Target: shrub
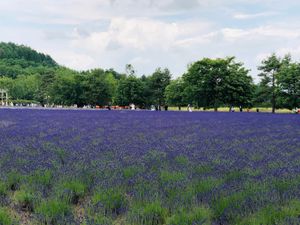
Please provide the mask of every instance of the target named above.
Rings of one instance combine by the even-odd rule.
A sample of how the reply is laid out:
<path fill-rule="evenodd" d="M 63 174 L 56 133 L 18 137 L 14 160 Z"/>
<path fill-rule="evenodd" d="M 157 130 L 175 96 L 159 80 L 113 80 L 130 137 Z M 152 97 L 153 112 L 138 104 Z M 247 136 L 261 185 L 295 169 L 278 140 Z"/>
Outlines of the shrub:
<path fill-rule="evenodd" d="M 31 175 L 30 181 L 31 183 L 48 187 L 51 185 L 51 181 L 53 176 L 52 172 L 49 170 L 36 170 L 32 176 Z"/>
<path fill-rule="evenodd" d="M 178 156 L 175 158 L 175 162 L 180 165 L 184 166 L 188 165 L 189 161 L 188 157 L 181 155 L 182 156 Z"/>
<path fill-rule="evenodd" d="M 71 181 L 66 181 L 61 183 L 58 187 L 59 196 L 63 199 L 70 203 L 75 204 L 77 204 L 79 200 L 79 199 L 83 197 L 87 190 L 87 185 L 83 182 L 79 180 L 69 180 Z"/>
<path fill-rule="evenodd" d="M 203 164 L 205 165 L 196 166 L 194 170 L 195 170 L 196 174 L 202 175 L 203 174 L 209 173 L 209 172 L 213 171 L 213 166 L 211 165 Z"/>
<path fill-rule="evenodd" d="M 103 206 L 105 210 L 105 214 L 111 213 L 114 214 L 118 215 L 125 209 L 127 205 L 127 201 L 123 193 L 120 189 L 116 188 L 113 188 L 105 190 L 100 189 L 93 195 L 92 200 L 93 204 Z"/>
<path fill-rule="evenodd" d="M 17 190 L 19 188 L 19 184 L 20 184 L 22 178 L 21 174 L 17 173 L 19 172 L 13 171 L 11 172 L 7 175 L 7 179 L 8 187 L 13 191 Z"/>
<path fill-rule="evenodd" d="M 0 207 L 0 224 L 3 225 L 9 225 L 14 224 L 14 222 L 9 213 L 7 209 L 3 208 Z"/>
<path fill-rule="evenodd" d="M 185 211 L 184 210 L 166 220 L 166 224 L 169 225 L 191 225 L 198 224 L 207 225 L 211 224 L 212 213 L 211 212 L 209 209 L 203 206 L 202 206 L 194 208 L 192 211 L 189 212 Z"/>
<path fill-rule="evenodd" d="M 36 209 L 36 211 L 42 218 L 45 224 L 59 224 L 58 221 L 65 216 L 70 212 L 70 208 L 66 201 L 59 200 L 55 199 L 50 199 L 52 200 L 46 200 L 41 202 Z"/>
<path fill-rule="evenodd" d="M 196 195 L 198 196 L 200 195 L 208 192 L 222 184 L 223 180 L 210 177 L 203 179 L 194 184 L 194 190 Z"/>
<path fill-rule="evenodd" d="M 5 182 L 1 181 L 0 182 L 0 197 L 3 196 L 5 196 L 7 193 L 7 188 L 8 190 L 7 185 Z"/>
<path fill-rule="evenodd" d="M 299 224 L 300 206 L 300 201 L 296 199 L 290 201 L 287 205 L 280 207 L 271 206 L 271 205 L 264 208 L 244 219 L 240 222 L 237 224 L 242 225 L 250 224 L 254 225 L 258 225 L 265 224 L 263 225 L 284 224 Z"/>
<path fill-rule="evenodd" d="M 31 213 L 34 209 L 34 195 L 28 191 L 27 191 L 21 190 L 23 191 L 17 191 L 14 196 L 15 198 L 15 199 L 21 207 L 21 209 L 25 211 L 30 211 Z"/>
<path fill-rule="evenodd" d="M 93 218 L 93 222 L 92 222 L 93 224 L 102 225 L 112 225 L 113 223 L 112 219 L 106 217 L 100 214 L 98 214 Z"/>
<path fill-rule="evenodd" d="M 123 175 L 125 179 L 130 179 L 134 177 L 134 176 L 140 172 L 141 168 L 140 168 L 136 166 L 132 166 L 125 168 L 123 171 Z"/>
<path fill-rule="evenodd" d="M 231 195 L 215 199 L 212 205 L 212 207 L 214 211 L 214 217 L 217 219 L 221 219 L 229 220 L 233 219 L 234 215 L 239 207 L 241 207 L 242 203 L 245 199 L 245 198 L 249 196 L 249 192 L 247 191 L 240 191 L 242 192 L 237 192 Z M 235 211 L 235 213 L 231 212 L 234 211 Z"/>
<path fill-rule="evenodd" d="M 177 182 L 182 181 L 185 179 L 186 179 L 186 175 L 184 173 L 180 172 L 171 172 L 163 170 L 160 175 L 160 179 L 163 184 L 168 183 L 173 183 Z"/>
<path fill-rule="evenodd" d="M 160 225 L 165 224 L 166 221 L 167 211 L 166 209 L 162 207 L 161 203 L 158 201 L 153 201 L 155 202 L 144 204 L 139 204 L 139 203 L 133 206 L 129 213 L 128 219 L 130 224 L 155 225 Z"/>

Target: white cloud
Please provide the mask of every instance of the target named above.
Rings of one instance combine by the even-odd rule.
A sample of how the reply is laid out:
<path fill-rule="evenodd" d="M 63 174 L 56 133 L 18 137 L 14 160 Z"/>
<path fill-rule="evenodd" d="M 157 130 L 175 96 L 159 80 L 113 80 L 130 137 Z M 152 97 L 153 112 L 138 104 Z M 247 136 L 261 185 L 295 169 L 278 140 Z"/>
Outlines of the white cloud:
<path fill-rule="evenodd" d="M 263 12 L 261 13 L 255 13 L 251 14 L 243 13 L 235 13 L 233 16 L 233 18 L 243 20 L 248 19 L 252 19 L 264 17 L 268 17 L 278 15 L 278 13 L 274 12 Z"/>
<path fill-rule="evenodd" d="M 286 0 L 284 4 L 276 0 L 227 0 L 98 0 L 63 0 L 59 1 L 51 0 L 11 0 L 9 1 L 0 1 L 0 41 L 12 41 L 28 45 L 42 52 L 51 54 L 58 63 L 77 69 L 88 69 L 93 67 L 114 68 L 123 72 L 125 63 L 132 63 L 140 74 L 148 74 L 154 71 L 157 66 L 169 67 L 175 76 L 181 75 L 186 69 L 187 64 L 205 57 L 235 55 L 239 61 L 243 61 L 247 67 L 252 69 L 252 75 L 256 74 L 256 68 L 262 58 L 273 52 L 284 54 L 289 51 L 296 57 L 300 56 L 299 42 L 300 38 L 300 16 L 296 13 L 300 5 L 298 0 Z M 259 14 L 256 10 L 262 10 Z"/>
<path fill-rule="evenodd" d="M 225 40 L 230 41 L 234 41 L 241 40 L 242 38 L 243 41 L 248 40 L 270 39 L 271 38 L 280 39 L 284 38 L 285 39 L 296 39 L 300 37 L 300 28 L 296 27 L 280 27 L 277 25 L 270 25 L 266 26 L 263 26 L 247 29 L 225 28 L 221 31 L 224 36 Z"/>
<path fill-rule="evenodd" d="M 129 19 L 123 18 L 112 18 L 109 28 L 105 31 L 99 32 L 92 32 L 89 36 L 76 39 L 72 41 L 72 45 L 77 48 L 84 48 L 92 52 L 96 51 L 115 50 L 119 48 L 125 48 L 137 50 L 141 52 L 156 49 L 163 51 L 167 51 L 175 47 L 179 47 L 190 42 L 204 42 L 208 41 L 209 36 L 202 34 L 211 27 L 208 23 L 194 21 L 175 23 L 168 23 L 146 18 L 133 18 Z M 196 36 L 201 34 L 204 36 Z"/>

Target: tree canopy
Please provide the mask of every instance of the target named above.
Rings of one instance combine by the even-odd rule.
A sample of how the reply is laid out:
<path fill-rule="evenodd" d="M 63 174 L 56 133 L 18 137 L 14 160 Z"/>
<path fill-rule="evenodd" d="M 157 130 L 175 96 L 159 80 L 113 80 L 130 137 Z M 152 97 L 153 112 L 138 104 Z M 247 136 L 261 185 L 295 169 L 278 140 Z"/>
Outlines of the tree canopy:
<path fill-rule="evenodd" d="M 284 107 L 290 109 L 300 107 L 300 63 L 292 61 L 291 55 L 287 55 L 281 58 L 274 54 L 264 59 L 258 67 L 261 79 L 258 84 L 254 84 L 249 72 L 242 63 L 236 61 L 234 57 L 219 58 L 215 59 L 203 58 L 189 65 L 187 71 L 182 75 L 173 80 L 170 71 L 166 68 L 158 68 L 150 75 L 138 75 L 134 67 L 130 64 L 125 66 L 124 73 L 120 73 L 112 69 L 104 70 L 99 68 L 86 71 L 76 71 L 59 65 L 49 56 L 22 45 L 18 45 L 11 43 L 0 43 L 0 87 L 9 90 L 10 101 L 28 101 L 40 103 L 42 106 L 51 104 L 82 107 L 86 105 L 95 106 L 104 106 L 112 104 L 123 106 L 127 106 L 132 103 L 141 108 L 148 108 L 152 105 L 159 107 L 165 105 L 181 107 L 190 104 L 196 107 L 212 108 L 216 109 L 221 106 L 234 106 L 249 107 L 253 105 L 258 106 L 272 106 L 274 113 L 276 108 Z"/>
<path fill-rule="evenodd" d="M 242 64 L 235 62 L 235 57 L 229 57 L 224 59 L 213 59 L 205 58 L 192 64 L 188 69 L 188 72 L 183 75 L 183 79 L 185 84 L 185 94 L 187 99 L 190 103 L 201 107 L 214 108 L 215 110 L 222 105 L 233 105 L 246 106 L 250 105 L 252 94 L 252 79 L 248 74 L 248 70 L 244 68 Z"/>

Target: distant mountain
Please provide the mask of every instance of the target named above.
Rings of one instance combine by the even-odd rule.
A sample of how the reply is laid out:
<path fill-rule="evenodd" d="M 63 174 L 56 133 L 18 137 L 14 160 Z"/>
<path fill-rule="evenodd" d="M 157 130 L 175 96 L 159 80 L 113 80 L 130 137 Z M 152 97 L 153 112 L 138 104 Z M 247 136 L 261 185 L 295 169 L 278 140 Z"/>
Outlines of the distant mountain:
<path fill-rule="evenodd" d="M 5 76 L 15 78 L 19 75 L 25 75 L 34 73 L 38 73 L 46 68 L 53 68 L 59 66 L 50 56 L 36 51 L 27 46 L 14 44 L 15 43 L 8 43 L 0 42 L 0 76 Z"/>

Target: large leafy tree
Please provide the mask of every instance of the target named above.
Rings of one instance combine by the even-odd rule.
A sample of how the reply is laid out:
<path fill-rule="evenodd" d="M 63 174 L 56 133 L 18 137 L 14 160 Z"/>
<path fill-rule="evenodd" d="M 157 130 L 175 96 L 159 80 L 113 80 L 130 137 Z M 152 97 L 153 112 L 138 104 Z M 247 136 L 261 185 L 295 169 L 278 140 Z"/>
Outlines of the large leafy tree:
<path fill-rule="evenodd" d="M 68 106 L 76 104 L 80 106 L 82 106 L 83 103 L 81 99 L 83 94 L 82 79 L 79 79 L 80 74 L 76 72 L 66 68 L 62 68 L 58 70 L 57 69 L 53 82 L 50 86 L 49 90 L 49 94 L 51 103 L 57 104 L 60 105 L 66 105 Z"/>
<path fill-rule="evenodd" d="M 35 99 L 43 106 L 46 104 L 50 103 L 50 92 L 51 86 L 54 81 L 55 77 L 55 70 L 53 69 L 46 69 L 48 70 L 44 70 L 41 74 L 38 75 L 38 87 L 35 94 Z"/>
<path fill-rule="evenodd" d="M 272 107 L 272 113 L 276 113 L 275 112 L 277 106 L 278 90 L 278 77 L 280 70 L 283 65 L 288 65 L 291 59 L 289 55 L 287 55 L 282 59 L 274 54 L 272 54 L 272 55 L 263 60 L 261 64 L 258 68 L 261 72 L 259 75 L 262 79 L 261 78 L 260 89 L 260 93 L 263 95 L 269 95 L 268 97 L 270 100 Z"/>
<path fill-rule="evenodd" d="M 98 69 L 94 69 L 96 70 L 89 71 L 84 74 L 85 78 L 83 83 L 84 93 L 84 98 L 86 103 L 93 106 L 99 105 L 102 106 L 110 104 L 112 100 L 113 94 L 112 89 L 110 86 L 111 84 L 108 79 L 104 70 Z"/>
<path fill-rule="evenodd" d="M 248 75 L 249 71 L 243 67 L 243 64 L 234 61 L 234 58 L 228 58 L 227 61 L 227 70 L 228 70 L 224 79 L 222 90 L 223 99 L 226 104 L 239 106 L 242 107 L 247 107 L 251 106 L 254 90 L 254 86 L 253 82 L 252 77 Z"/>
<path fill-rule="evenodd" d="M 19 76 L 14 80 L 12 88 L 10 90 L 10 94 L 13 99 L 30 100 L 35 100 L 36 96 L 36 93 L 39 87 L 39 80 L 38 75 L 30 75 L 26 76 L 23 75 Z"/>
<path fill-rule="evenodd" d="M 179 109 L 184 105 L 186 104 L 184 96 L 184 91 L 185 87 L 183 82 L 181 78 L 178 78 L 178 79 L 171 81 L 169 85 L 166 88 L 165 93 L 166 103 L 169 105 L 175 106 L 179 107 Z"/>
<path fill-rule="evenodd" d="M 190 65 L 187 73 L 182 76 L 185 83 L 185 94 L 189 102 L 194 104 L 199 107 L 210 107 L 216 109 L 222 105 L 234 105 L 232 104 L 243 106 L 250 104 L 252 95 L 252 79 L 248 74 L 248 70 L 245 69 L 242 64 L 235 62 L 235 57 L 230 57 L 223 59 L 213 59 L 205 58 Z"/>
<path fill-rule="evenodd" d="M 166 68 L 164 69 L 158 68 L 149 78 L 149 88 L 151 92 L 151 100 L 152 104 L 154 104 L 160 106 L 165 104 L 165 100 L 164 95 L 166 87 L 170 84 L 171 79 L 171 75 L 170 71 Z"/>
<path fill-rule="evenodd" d="M 116 92 L 116 103 L 119 105 L 123 106 L 127 106 L 132 103 L 136 105 L 143 106 L 144 106 L 144 99 L 143 97 L 144 85 L 141 79 L 138 78 L 134 75 L 129 75 L 129 76 L 120 80 Z"/>
<path fill-rule="evenodd" d="M 280 93 L 279 94 L 279 101 L 280 105 L 289 109 L 292 109 L 300 106 L 300 64 L 298 63 L 288 63 L 284 64 L 283 64 L 278 75 L 278 84 Z"/>

